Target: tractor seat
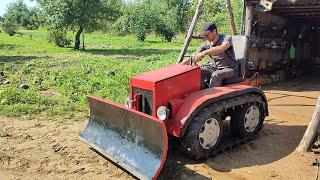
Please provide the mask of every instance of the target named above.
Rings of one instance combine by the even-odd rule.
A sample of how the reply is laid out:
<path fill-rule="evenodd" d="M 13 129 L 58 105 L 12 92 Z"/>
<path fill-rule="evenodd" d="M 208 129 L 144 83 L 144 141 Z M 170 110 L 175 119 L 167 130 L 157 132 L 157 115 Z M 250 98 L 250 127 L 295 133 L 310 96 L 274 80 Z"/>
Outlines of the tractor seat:
<path fill-rule="evenodd" d="M 239 77 L 231 78 L 227 79 L 223 81 L 223 85 L 228 85 L 242 82 L 243 81 L 245 76 L 247 63 L 248 51 L 248 39 L 246 36 L 242 36 L 238 35 L 239 36 L 232 36 L 232 46 L 235 54 L 235 58 L 239 65 Z"/>

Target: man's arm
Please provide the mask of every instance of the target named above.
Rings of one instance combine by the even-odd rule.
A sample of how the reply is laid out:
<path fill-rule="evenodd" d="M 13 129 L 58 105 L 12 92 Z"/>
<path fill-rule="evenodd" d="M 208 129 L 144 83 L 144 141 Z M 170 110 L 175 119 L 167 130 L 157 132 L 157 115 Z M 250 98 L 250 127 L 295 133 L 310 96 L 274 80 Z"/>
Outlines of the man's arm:
<path fill-rule="evenodd" d="M 200 53 L 206 50 L 210 49 L 210 44 L 209 46 L 208 42 L 203 42 L 205 43 L 202 43 L 200 47 L 199 47 L 195 53 L 196 54 Z M 186 57 L 188 58 L 184 58 L 182 62 L 180 64 L 190 65 L 192 60 L 192 58 L 190 57 Z M 193 60 L 194 61 L 195 61 L 194 57 Z M 193 61 L 192 63 L 194 63 Z"/>
<path fill-rule="evenodd" d="M 209 49 L 204 51 L 204 53 L 203 51 L 204 55 L 209 55 L 214 56 L 222 53 L 228 49 L 231 45 L 230 46 L 229 42 L 224 42 L 219 46 L 213 47 Z"/>
<path fill-rule="evenodd" d="M 223 42 L 222 44 L 218 46 L 212 47 L 206 50 L 199 53 L 197 53 L 195 57 L 196 61 L 201 61 L 202 58 L 207 55 L 211 55 L 212 56 L 220 54 L 227 50 L 230 46 L 231 46 L 229 42 Z"/>
<path fill-rule="evenodd" d="M 192 60 L 191 57 L 186 57 L 188 58 L 184 58 L 184 59 L 180 64 L 188 65 L 192 63 L 189 62 Z"/>

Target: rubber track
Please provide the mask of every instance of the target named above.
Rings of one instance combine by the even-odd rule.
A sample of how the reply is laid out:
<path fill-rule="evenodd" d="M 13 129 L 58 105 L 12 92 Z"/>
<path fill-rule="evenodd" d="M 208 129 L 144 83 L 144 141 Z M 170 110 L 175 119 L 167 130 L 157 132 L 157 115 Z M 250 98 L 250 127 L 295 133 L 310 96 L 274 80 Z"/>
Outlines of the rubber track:
<path fill-rule="evenodd" d="M 261 96 L 253 94 L 246 94 L 248 95 L 243 95 L 231 98 L 224 100 L 221 102 L 215 102 L 207 106 L 206 109 L 207 109 L 213 113 L 222 114 L 227 112 L 231 110 L 236 110 L 234 109 L 239 108 L 246 104 L 250 104 L 257 103 L 261 104 L 264 110 L 265 113 L 266 111 L 266 103 L 262 100 Z M 218 154 L 222 153 L 226 150 L 228 150 L 252 140 L 257 137 L 259 133 L 256 133 L 256 134 L 249 136 L 241 138 L 237 137 L 234 137 L 230 134 L 224 135 L 220 145 L 205 156 L 209 157 L 212 157 Z"/>

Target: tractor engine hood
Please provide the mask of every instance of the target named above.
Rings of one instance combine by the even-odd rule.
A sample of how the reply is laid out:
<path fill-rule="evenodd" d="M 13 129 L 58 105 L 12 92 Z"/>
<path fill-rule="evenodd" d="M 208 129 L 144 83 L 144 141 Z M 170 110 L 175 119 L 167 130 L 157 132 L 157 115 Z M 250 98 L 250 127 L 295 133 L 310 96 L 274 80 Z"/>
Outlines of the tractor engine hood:
<path fill-rule="evenodd" d="M 168 102 L 173 99 L 184 99 L 185 95 L 201 90 L 201 71 L 199 67 L 195 66 L 175 64 L 159 69 L 155 71 L 145 73 L 135 76 L 131 78 L 130 83 L 131 94 L 130 98 L 134 99 L 135 95 L 140 94 L 142 95 L 142 107 L 141 111 L 152 116 L 156 117 L 156 112 L 158 107 L 163 106 L 168 107 L 169 103 Z"/>

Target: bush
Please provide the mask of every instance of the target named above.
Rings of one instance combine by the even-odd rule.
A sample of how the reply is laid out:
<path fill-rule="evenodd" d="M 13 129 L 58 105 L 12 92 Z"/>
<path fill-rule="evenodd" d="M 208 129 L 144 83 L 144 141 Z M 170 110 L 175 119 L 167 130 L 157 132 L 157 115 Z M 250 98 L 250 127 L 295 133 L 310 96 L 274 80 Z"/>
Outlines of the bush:
<path fill-rule="evenodd" d="M 170 8 L 162 5 L 157 5 L 159 6 L 155 6 L 155 11 L 158 11 L 157 14 L 153 29 L 156 34 L 163 37 L 165 41 L 170 42 L 171 42 L 173 37 L 178 33 L 179 29 L 177 24 L 178 24 L 177 20 L 173 11 L 168 9 Z"/>
<path fill-rule="evenodd" d="M 57 46 L 61 47 L 70 46 L 72 42 L 72 40 L 67 38 L 66 31 L 67 30 L 57 29 L 50 29 L 49 31 L 50 33 L 49 38 L 49 42 L 55 43 Z"/>
<path fill-rule="evenodd" d="M 146 37 L 146 36 L 152 29 L 152 24 L 154 20 L 154 12 L 152 12 L 152 8 L 151 4 L 147 1 L 143 1 L 135 4 L 130 8 L 128 9 L 130 12 L 130 28 L 133 33 L 136 34 L 137 39 L 140 41 L 144 41 Z"/>
<path fill-rule="evenodd" d="M 115 28 L 118 33 L 123 35 L 129 31 L 135 34 L 139 41 L 144 41 L 146 37 L 149 32 L 153 32 L 160 36 L 162 36 L 166 41 L 170 42 L 174 36 L 178 33 L 179 29 L 177 23 L 178 25 L 176 14 L 176 9 L 172 9 L 172 7 L 166 3 L 162 1 L 157 2 L 153 1 L 143 0 L 145 1 L 136 2 L 127 5 L 127 6 L 123 11 L 123 16 L 119 18 L 117 22 L 113 25 L 117 28 Z"/>
<path fill-rule="evenodd" d="M 126 16 L 121 16 L 112 26 L 113 32 L 117 34 L 118 35 L 123 36 L 129 34 L 130 30 L 129 23 L 129 18 Z"/>
<path fill-rule="evenodd" d="M 2 25 L 4 32 L 10 35 L 11 36 L 15 35 L 18 31 L 18 26 L 14 23 L 7 21 L 5 21 Z"/>

